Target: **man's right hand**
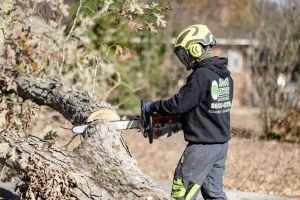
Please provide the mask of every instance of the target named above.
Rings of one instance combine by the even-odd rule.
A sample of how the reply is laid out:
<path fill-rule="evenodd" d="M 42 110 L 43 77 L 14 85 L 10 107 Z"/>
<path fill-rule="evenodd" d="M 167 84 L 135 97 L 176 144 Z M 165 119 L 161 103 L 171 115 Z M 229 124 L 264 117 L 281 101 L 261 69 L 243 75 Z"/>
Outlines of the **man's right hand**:
<path fill-rule="evenodd" d="M 183 124 L 179 123 L 177 124 L 172 127 L 170 128 L 172 129 L 167 129 L 170 131 L 164 132 L 166 133 L 162 135 L 160 134 L 156 135 L 158 134 L 154 133 L 154 139 L 165 139 L 171 136 L 175 133 L 176 133 L 181 130 L 182 130 L 182 125 Z"/>
<path fill-rule="evenodd" d="M 182 125 L 183 124 L 180 123 L 176 124 L 176 125 L 172 127 L 172 131 L 173 133 L 177 133 L 179 131 L 184 130 L 182 129 Z"/>

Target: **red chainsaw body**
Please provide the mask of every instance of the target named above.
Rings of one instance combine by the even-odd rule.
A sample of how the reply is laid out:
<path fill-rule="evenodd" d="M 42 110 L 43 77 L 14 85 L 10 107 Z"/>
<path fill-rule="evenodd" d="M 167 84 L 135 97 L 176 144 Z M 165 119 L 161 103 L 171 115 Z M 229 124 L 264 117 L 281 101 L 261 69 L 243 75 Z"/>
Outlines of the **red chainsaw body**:
<path fill-rule="evenodd" d="M 144 108 L 144 104 L 142 99 L 141 102 L 141 106 L 140 125 L 140 129 L 144 136 L 144 137 L 148 137 L 150 145 L 153 141 L 153 139 L 163 138 L 163 136 L 171 135 L 172 134 L 172 130 L 179 122 L 180 124 L 180 117 L 178 116 L 172 115 L 166 116 L 168 115 L 162 115 L 155 112 L 151 113 L 147 113 Z"/>
<path fill-rule="evenodd" d="M 153 133 L 156 137 L 157 138 L 171 131 L 171 128 L 177 124 L 180 123 L 180 119 L 179 116 L 169 116 L 161 115 L 157 113 L 153 113 L 152 116 Z"/>
<path fill-rule="evenodd" d="M 161 115 L 157 113 L 154 113 L 152 116 L 153 125 L 162 124 L 160 125 L 167 124 L 175 124 L 180 123 L 180 121 L 179 116 L 167 116 Z"/>

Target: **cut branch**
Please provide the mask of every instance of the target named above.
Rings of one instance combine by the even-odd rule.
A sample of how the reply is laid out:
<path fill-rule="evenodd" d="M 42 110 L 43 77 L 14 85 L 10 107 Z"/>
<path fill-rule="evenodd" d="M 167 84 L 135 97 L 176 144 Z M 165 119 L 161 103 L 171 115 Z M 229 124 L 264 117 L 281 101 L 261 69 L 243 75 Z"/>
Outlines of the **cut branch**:
<path fill-rule="evenodd" d="M 69 120 L 75 125 L 83 124 L 90 114 L 103 107 L 108 108 L 114 110 L 109 104 L 100 99 L 92 93 L 86 92 L 82 92 L 73 90 L 70 86 L 65 86 L 56 79 L 42 79 L 34 77 L 30 75 L 24 74 L 18 74 L 16 77 L 14 82 L 17 84 L 17 91 L 18 95 L 25 99 L 29 99 L 38 104 L 39 105 L 46 105 L 54 109 L 62 114 L 65 118 Z"/>

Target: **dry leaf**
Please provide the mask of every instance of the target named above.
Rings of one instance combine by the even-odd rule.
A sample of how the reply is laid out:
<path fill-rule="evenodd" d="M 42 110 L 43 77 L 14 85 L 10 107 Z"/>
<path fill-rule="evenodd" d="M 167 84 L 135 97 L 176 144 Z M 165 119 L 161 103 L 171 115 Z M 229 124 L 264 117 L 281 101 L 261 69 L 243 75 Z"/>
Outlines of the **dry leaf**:
<path fill-rule="evenodd" d="M 0 109 L 6 109 L 7 107 L 7 105 L 4 98 L 0 103 Z"/>
<path fill-rule="evenodd" d="M 128 22 L 128 24 L 129 28 L 135 31 L 143 30 L 142 29 L 142 25 L 137 23 L 133 21 L 132 21 Z"/>
<path fill-rule="evenodd" d="M 121 58 L 121 62 L 123 59 L 123 50 L 121 46 L 118 45 L 116 46 L 115 55 L 118 55 L 119 54 Z"/>
<path fill-rule="evenodd" d="M 10 153 L 10 158 L 9 159 L 13 160 L 11 161 L 16 161 L 18 157 L 17 153 L 16 152 L 16 147 L 14 147 Z"/>
<path fill-rule="evenodd" d="M 157 13 L 153 13 L 157 19 L 156 23 L 158 27 L 166 27 L 166 23 L 167 23 L 164 19 L 163 21 L 164 16 Z"/>
<path fill-rule="evenodd" d="M 0 143 L 0 157 L 6 158 L 7 153 L 9 148 L 9 143 Z"/>
<path fill-rule="evenodd" d="M 156 27 L 152 24 L 154 23 L 147 23 L 147 22 L 145 23 L 149 26 L 148 27 L 152 33 L 157 33 Z"/>
<path fill-rule="evenodd" d="M 6 116 L 8 112 L 8 110 L 2 110 L 4 111 L 0 111 L 0 127 L 6 124 L 7 123 Z"/>
<path fill-rule="evenodd" d="M 34 62 L 31 64 L 33 68 L 33 72 L 37 72 L 39 70 L 36 62 Z"/>

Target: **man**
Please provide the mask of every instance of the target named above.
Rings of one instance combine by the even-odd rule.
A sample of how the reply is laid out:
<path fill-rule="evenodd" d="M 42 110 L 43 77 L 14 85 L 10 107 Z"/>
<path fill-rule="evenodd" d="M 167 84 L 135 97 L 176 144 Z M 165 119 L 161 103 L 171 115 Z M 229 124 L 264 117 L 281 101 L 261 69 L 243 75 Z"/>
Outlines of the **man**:
<path fill-rule="evenodd" d="M 227 58 L 212 57 L 211 49 L 216 43 L 215 39 L 208 28 L 204 25 L 197 24 L 188 27 L 180 33 L 175 43 L 174 51 L 178 58 L 185 66 L 187 70 L 193 69 L 192 73 L 188 76 L 186 85 L 183 86 L 178 93 L 169 99 L 146 103 L 145 108 L 147 112 L 156 112 L 165 115 L 180 115 L 182 119 L 182 126 L 185 140 L 189 142 L 175 170 L 171 196 L 176 199 L 195 199 L 200 191 L 205 199 L 228 199 L 223 191 L 223 176 L 225 168 L 225 161 L 227 156 L 228 142 L 230 139 L 230 110 L 232 102 L 233 92 L 233 81 L 227 68 Z"/>

